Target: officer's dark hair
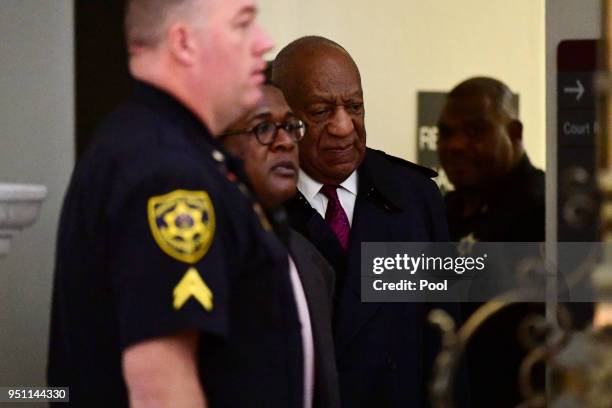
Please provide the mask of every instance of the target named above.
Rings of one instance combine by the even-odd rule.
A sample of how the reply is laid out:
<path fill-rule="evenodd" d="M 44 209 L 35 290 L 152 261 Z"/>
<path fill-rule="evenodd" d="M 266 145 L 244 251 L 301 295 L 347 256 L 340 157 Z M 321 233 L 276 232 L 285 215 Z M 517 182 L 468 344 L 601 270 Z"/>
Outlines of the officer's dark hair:
<path fill-rule="evenodd" d="M 494 78 L 484 77 L 472 77 L 462 82 L 450 91 L 448 95 L 448 99 L 474 95 L 483 95 L 489 97 L 497 113 L 509 119 L 514 119 L 518 118 L 518 113 L 513 102 L 513 96 L 512 92 L 508 86 L 502 82 Z"/>
<path fill-rule="evenodd" d="M 128 51 L 136 47 L 154 47 L 158 45 L 161 40 L 168 25 L 169 17 L 178 13 L 188 12 L 198 0 L 126 0 L 124 25 L 126 40 Z"/>
<path fill-rule="evenodd" d="M 286 89 L 292 71 L 295 58 L 308 53 L 322 45 L 336 48 L 344 52 L 355 67 L 358 73 L 359 71 L 356 64 L 346 49 L 334 41 L 321 36 L 304 36 L 293 41 L 287 45 L 279 52 L 274 61 L 271 71 L 271 76 L 278 86 L 283 89 Z"/>

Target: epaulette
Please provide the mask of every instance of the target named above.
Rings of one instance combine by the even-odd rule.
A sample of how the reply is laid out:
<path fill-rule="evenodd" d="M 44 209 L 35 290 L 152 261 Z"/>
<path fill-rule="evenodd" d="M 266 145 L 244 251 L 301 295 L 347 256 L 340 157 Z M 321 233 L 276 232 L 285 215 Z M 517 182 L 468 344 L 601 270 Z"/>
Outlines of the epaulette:
<path fill-rule="evenodd" d="M 419 172 L 429 178 L 434 178 L 438 176 L 437 172 L 430 168 L 422 166 L 401 158 L 394 156 L 388 154 L 383 151 L 378 150 L 374 149 L 370 149 L 384 156 L 388 160 L 397 165 L 403 166 Z"/>

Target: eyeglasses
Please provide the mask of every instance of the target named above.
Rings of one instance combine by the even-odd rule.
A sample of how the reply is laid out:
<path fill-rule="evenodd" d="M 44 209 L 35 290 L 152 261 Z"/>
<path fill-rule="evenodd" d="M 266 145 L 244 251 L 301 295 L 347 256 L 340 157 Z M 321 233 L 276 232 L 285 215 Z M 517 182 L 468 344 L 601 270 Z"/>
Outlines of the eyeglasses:
<path fill-rule="evenodd" d="M 286 133 L 292 137 L 294 142 L 300 141 L 305 136 L 305 123 L 297 118 L 283 123 L 277 123 L 266 121 L 260 123 L 250 129 L 232 131 L 220 134 L 221 137 L 253 133 L 259 143 L 265 146 L 270 145 L 274 143 L 278 134 L 278 129 L 283 129 Z"/>

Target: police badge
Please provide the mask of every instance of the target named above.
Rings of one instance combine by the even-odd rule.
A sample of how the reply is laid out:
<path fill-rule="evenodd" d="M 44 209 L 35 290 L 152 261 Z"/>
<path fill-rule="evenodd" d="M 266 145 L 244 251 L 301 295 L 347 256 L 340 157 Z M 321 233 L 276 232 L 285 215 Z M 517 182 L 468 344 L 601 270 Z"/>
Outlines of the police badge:
<path fill-rule="evenodd" d="M 167 254 L 177 260 L 190 264 L 198 262 L 206 253 L 212 242 L 215 231 L 215 216 L 212 202 L 208 194 L 204 191 L 176 190 L 164 195 L 151 197 L 148 202 L 148 218 L 153 237 L 160 248 Z"/>

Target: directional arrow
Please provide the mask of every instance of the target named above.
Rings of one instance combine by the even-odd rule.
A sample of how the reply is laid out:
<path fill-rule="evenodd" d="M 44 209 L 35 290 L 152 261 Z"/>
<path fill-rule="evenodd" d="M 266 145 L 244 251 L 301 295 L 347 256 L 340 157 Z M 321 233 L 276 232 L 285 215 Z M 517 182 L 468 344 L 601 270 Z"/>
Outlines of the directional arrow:
<path fill-rule="evenodd" d="M 577 87 L 565 87 L 563 90 L 564 93 L 566 93 L 570 94 L 575 93 L 576 95 L 576 101 L 579 101 L 583 95 L 585 90 L 580 80 L 576 80 Z"/>

